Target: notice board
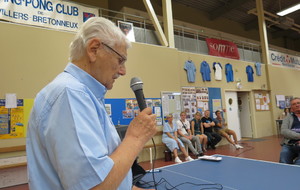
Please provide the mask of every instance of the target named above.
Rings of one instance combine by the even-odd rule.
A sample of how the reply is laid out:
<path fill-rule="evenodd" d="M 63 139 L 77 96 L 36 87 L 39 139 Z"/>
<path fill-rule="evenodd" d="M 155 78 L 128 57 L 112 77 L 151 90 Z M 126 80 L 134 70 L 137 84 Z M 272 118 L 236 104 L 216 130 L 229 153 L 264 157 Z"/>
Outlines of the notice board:
<path fill-rule="evenodd" d="M 269 111 L 270 109 L 270 96 L 268 91 L 257 91 L 255 92 L 254 93 L 254 97 L 256 110 L 259 111 Z"/>

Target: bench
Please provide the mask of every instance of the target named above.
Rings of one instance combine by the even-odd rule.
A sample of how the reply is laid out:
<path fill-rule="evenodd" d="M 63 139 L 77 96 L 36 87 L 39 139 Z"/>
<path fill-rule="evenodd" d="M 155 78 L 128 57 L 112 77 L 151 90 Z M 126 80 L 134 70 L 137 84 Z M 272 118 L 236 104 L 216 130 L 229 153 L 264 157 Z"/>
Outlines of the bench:
<path fill-rule="evenodd" d="M 20 146 L 19 146 L 0 148 L 0 154 L 5 156 L 4 158 L 0 158 L 0 189 L 6 187 L 8 187 L 27 183 L 28 182 L 27 175 L 27 159 L 23 152 L 26 150 L 25 144 Z M 11 155 L 14 154 L 14 156 Z"/>
<path fill-rule="evenodd" d="M 17 156 L 12 156 L 5 158 L 0 158 L 0 170 L 3 169 L 19 167 L 28 165 L 27 164 L 27 161 L 26 156 L 22 155 L 15 155 Z M 23 151 L 26 151 L 26 146 L 24 145 L 19 145 L 21 146 L 6 147 L 0 148 L 0 154 L 4 155 L 5 154 L 15 153 Z"/>
<path fill-rule="evenodd" d="M 26 156 L 17 156 L 19 157 L 4 158 L 0 159 L 0 170 L 11 168 L 19 167 L 24 166 L 28 165 L 27 164 L 27 161 Z"/>

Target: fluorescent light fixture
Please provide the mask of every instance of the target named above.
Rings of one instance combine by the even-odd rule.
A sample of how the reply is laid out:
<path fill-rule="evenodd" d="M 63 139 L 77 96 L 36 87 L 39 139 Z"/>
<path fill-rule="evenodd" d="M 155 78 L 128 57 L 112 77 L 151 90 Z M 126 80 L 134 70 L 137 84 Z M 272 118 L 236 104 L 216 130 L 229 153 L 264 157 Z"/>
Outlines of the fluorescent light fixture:
<path fill-rule="evenodd" d="M 300 3 L 298 4 L 297 4 L 291 7 L 281 11 L 277 13 L 277 15 L 282 16 L 284 16 L 300 9 Z"/>

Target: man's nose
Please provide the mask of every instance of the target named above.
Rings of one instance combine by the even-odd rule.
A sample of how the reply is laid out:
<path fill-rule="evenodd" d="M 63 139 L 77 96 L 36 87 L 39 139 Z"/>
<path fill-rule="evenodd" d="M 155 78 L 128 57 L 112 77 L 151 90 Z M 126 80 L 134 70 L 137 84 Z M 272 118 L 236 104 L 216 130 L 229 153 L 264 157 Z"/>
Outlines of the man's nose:
<path fill-rule="evenodd" d="M 126 75 L 126 69 L 125 65 L 121 65 L 119 70 L 119 74 L 123 76 Z"/>

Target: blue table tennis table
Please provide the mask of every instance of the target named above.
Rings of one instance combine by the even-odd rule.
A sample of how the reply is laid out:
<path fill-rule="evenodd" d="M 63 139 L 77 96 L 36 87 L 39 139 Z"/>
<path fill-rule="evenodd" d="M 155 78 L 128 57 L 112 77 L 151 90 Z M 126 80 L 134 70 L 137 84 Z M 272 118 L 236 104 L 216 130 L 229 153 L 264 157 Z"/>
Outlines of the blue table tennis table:
<path fill-rule="evenodd" d="M 157 182 L 164 178 L 169 183 L 173 186 L 186 182 L 197 184 L 200 186 L 196 186 L 191 184 L 183 184 L 173 189 L 176 190 L 191 190 L 212 189 L 235 190 L 300 190 L 300 166 L 283 164 L 271 162 L 248 159 L 228 156 L 220 155 L 215 155 L 223 158 L 220 162 L 201 160 L 196 160 L 167 166 L 160 168 L 162 172 L 154 173 L 156 182 Z M 152 173 L 147 173 L 142 179 L 141 183 L 145 182 L 144 187 L 149 184 L 153 184 Z M 171 189 L 171 186 L 164 183 L 162 183 L 156 187 L 159 190 Z"/>

